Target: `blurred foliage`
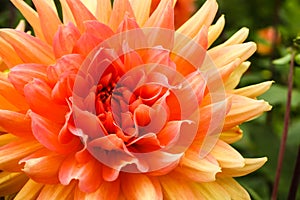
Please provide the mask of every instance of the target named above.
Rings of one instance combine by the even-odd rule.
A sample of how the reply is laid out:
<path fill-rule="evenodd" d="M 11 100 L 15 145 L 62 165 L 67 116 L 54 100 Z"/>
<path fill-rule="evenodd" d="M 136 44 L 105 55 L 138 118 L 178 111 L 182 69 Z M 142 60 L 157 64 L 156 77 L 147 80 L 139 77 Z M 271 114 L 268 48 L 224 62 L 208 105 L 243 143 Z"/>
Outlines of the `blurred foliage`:
<path fill-rule="evenodd" d="M 239 182 L 248 190 L 254 200 L 259 200 L 270 199 L 277 165 L 277 160 L 281 137 L 283 129 L 285 108 L 286 108 L 287 84 L 287 80 L 291 55 L 291 47 L 294 39 L 300 32 L 300 5 L 299 0 L 253 0 L 249 1 L 245 0 L 218 0 L 219 6 L 218 16 L 225 13 L 226 23 L 225 29 L 218 42 L 222 42 L 228 38 L 241 27 L 245 26 L 250 29 L 250 34 L 248 40 L 250 40 L 269 45 L 270 52 L 266 54 L 261 54 L 257 53 L 250 58 L 252 65 L 241 81 L 240 87 L 268 80 L 273 80 L 276 82 L 269 91 L 259 98 L 264 99 L 269 102 L 273 107 L 272 111 L 253 121 L 245 123 L 242 127 L 245 137 L 234 145 L 246 157 L 267 156 L 269 160 L 266 165 L 256 172 L 245 177 L 238 178 Z M 279 188 L 278 199 L 287 199 L 288 194 L 297 154 L 297 150 L 300 143 L 300 80 L 300 50 L 295 58 L 294 88 L 293 92 L 291 116 L 287 145 Z M 0 27 L 15 27 L 22 16 L 11 4 L 8 0 L 2 0 L 0 10 Z M 272 27 L 279 32 L 275 39 L 270 38 L 260 35 L 260 31 L 268 27 Z M 205 0 L 199 0 L 195 3 L 200 7 Z M 298 193 L 297 198 L 300 199 L 300 192 L 298 188 Z M 30 0 L 25 1 L 32 5 Z M 277 43 L 272 44 L 273 40 Z"/>

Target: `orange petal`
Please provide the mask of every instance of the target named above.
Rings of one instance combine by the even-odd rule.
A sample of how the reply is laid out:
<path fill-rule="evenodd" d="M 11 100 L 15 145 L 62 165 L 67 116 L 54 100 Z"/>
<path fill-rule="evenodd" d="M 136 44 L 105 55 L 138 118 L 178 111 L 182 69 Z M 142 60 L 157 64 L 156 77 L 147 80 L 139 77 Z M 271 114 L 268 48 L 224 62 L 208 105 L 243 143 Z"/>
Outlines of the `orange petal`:
<path fill-rule="evenodd" d="M 56 33 L 53 37 L 53 48 L 55 57 L 58 58 L 63 57 L 61 56 L 65 55 L 72 53 L 75 44 L 80 37 L 80 33 L 78 29 L 75 27 L 73 23 L 69 23 L 66 25 L 58 27 L 58 29 Z"/>
<path fill-rule="evenodd" d="M 230 110 L 226 117 L 223 130 L 227 130 L 246 121 L 250 120 L 262 114 L 263 112 L 268 111 L 272 108 L 268 103 L 262 100 L 255 100 L 242 96 L 236 95 L 232 95 L 232 105 Z"/>
<path fill-rule="evenodd" d="M 91 193 L 87 193 L 83 192 L 78 188 L 76 188 L 75 193 L 74 200 L 91 200 L 95 199 L 100 200 L 108 200 L 106 199 L 113 200 L 121 200 L 117 197 L 119 197 L 120 184 L 120 180 L 119 179 L 115 180 L 117 181 L 111 182 L 104 181 L 96 191 Z"/>
<path fill-rule="evenodd" d="M 9 133 L 5 133 L 7 134 L 1 134 L 0 137 L 0 147 L 5 145 L 18 139 L 17 137 Z"/>
<path fill-rule="evenodd" d="M 0 31 L 0 36 L 6 40 L 10 45 L 12 45 L 19 57 L 26 63 L 31 63 L 50 64 L 54 63 L 54 57 L 53 55 L 51 46 L 32 36 L 20 31 L 9 29 L 3 29 L 1 30 Z"/>
<path fill-rule="evenodd" d="M 15 51 L 12 46 L 3 39 L 0 36 L 0 47 L 1 45 L 0 52 L 0 56 L 3 61 L 8 68 L 10 68 L 18 64 L 23 63 L 23 62 Z"/>
<path fill-rule="evenodd" d="M 230 199 L 238 199 L 249 200 L 251 199 L 247 191 L 236 181 L 232 178 L 222 178 L 224 179 L 218 178 L 217 181 L 218 184 L 223 187 L 230 196 Z"/>
<path fill-rule="evenodd" d="M 47 67 L 46 65 L 38 64 L 22 64 L 16 66 L 11 69 L 9 74 L 8 75 L 9 80 L 20 93 L 24 94 L 24 86 L 35 78 L 47 81 L 47 77 L 46 73 L 47 71 Z"/>
<path fill-rule="evenodd" d="M 0 195 L 3 196 L 9 195 L 17 192 L 21 189 L 26 182 L 27 182 L 28 178 L 25 174 L 21 173 L 20 173 L 1 172 L 0 173 Z"/>
<path fill-rule="evenodd" d="M 161 0 L 159 4 L 155 11 L 152 13 L 150 17 L 146 22 L 144 26 L 145 27 L 156 27 L 168 29 L 173 30 L 175 29 L 174 24 L 174 9 L 171 0 Z"/>
<path fill-rule="evenodd" d="M 150 200 L 162 200 L 163 198 L 162 194 L 161 187 L 157 181 L 153 176 L 152 180 L 148 177 L 145 175 L 141 174 L 137 174 L 123 173 L 122 175 L 121 182 L 121 186 L 124 196 L 128 199 L 137 200 L 141 199 Z M 155 180 L 156 184 L 153 183 Z"/>
<path fill-rule="evenodd" d="M 34 79 L 34 80 L 27 84 L 24 88 L 24 93 L 27 101 L 32 111 L 45 117 L 55 122 L 62 123 L 65 121 L 65 115 L 69 109 L 66 105 L 61 105 L 57 104 L 52 101 L 51 93 L 51 89 L 48 85 L 48 84 L 43 81 L 39 79 Z"/>
<path fill-rule="evenodd" d="M 74 192 L 76 184 L 75 182 L 72 182 L 67 186 L 59 184 L 55 185 L 45 185 L 41 191 L 37 199 L 37 200 L 54 199 L 55 199 L 74 200 Z"/>
<path fill-rule="evenodd" d="M 22 14 L 26 19 L 33 29 L 36 36 L 42 40 L 44 40 L 44 36 L 42 30 L 39 17 L 37 12 L 30 7 L 25 1 L 21 0 L 11 0 L 11 1 Z"/>
<path fill-rule="evenodd" d="M 84 24 L 85 28 L 85 32 L 86 32 L 94 36 L 102 41 L 103 41 L 114 35 L 114 33 L 110 27 L 104 24 L 94 20 L 95 21 L 86 21 Z"/>
<path fill-rule="evenodd" d="M 45 38 L 49 45 L 52 45 L 53 41 L 53 38 L 58 29 L 59 25 L 61 25 L 61 22 L 56 12 L 56 10 L 54 10 L 52 6 L 51 7 L 47 1 L 33 0 L 33 2 L 37 10 L 39 17 L 42 30 Z"/>
<path fill-rule="evenodd" d="M 103 181 L 101 171 L 101 165 L 97 160 L 93 159 L 91 159 L 85 163 L 80 163 L 76 161 L 75 157 L 72 155 L 63 161 L 65 162 L 63 162 L 59 171 L 59 178 L 60 182 L 64 185 L 69 185 L 73 179 L 74 179 L 79 181 L 78 186 L 80 190 L 87 193 L 94 192 L 97 190 Z"/>
<path fill-rule="evenodd" d="M 27 115 L 20 113 L 7 110 L 0 110 L 0 126 L 6 130 L 8 132 L 20 137 L 25 138 L 32 138 L 31 125 L 31 121 L 29 117 Z"/>
<path fill-rule="evenodd" d="M 62 162 L 65 157 L 58 154 L 52 153 L 47 150 L 47 151 L 43 150 L 43 152 L 39 151 L 30 155 L 30 156 L 24 158 L 18 163 L 23 164 L 24 164 L 24 168 L 22 170 L 33 180 L 39 183 L 50 184 L 55 184 L 59 183 L 58 174 L 59 169 Z"/>
<path fill-rule="evenodd" d="M 219 175 L 218 173 L 218 177 L 237 177 L 244 176 L 255 171 L 264 165 L 267 160 L 266 156 L 261 158 L 245 158 L 245 166 L 244 166 L 240 168 L 222 168 L 222 171 Z"/>
<path fill-rule="evenodd" d="M 216 145 L 215 146 L 210 153 L 219 163 L 222 168 L 229 168 L 242 167 L 245 165 L 244 160 L 244 158 L 240 155 L 241 154 L 228 144 L 220 140 L 216 143 Z"/>
<path fill-rule="evenodd" d="M 66 0 L 69 7 L 72 13 L 75 20 L 77 26 L 80 31 L 83 32 L 84 30 L 84 22 L 88 20 L 96 20 L 95 16 L 92 14 L 80 0 Z"/>
<path fill-rule="evenodd" d="M 40 191 L 44 185 L 42 184 L 37 183 L 30 179 L 27 182 L 18 193 L 15 197 L 14 200 L 25 200 L 23 199 L 33 200 L 37 199 L 38 195 L 39 195 Z"/>
<path fill-rule="evenodd" d="M 8 101 L 20 110 L 22 111 L 26 111 L 29 108 L 27 103 L 23 95 L 20 94 L 9 81 L 5 78 L 0 77 L 0 88 L 1 96 L 2 96 Z"/>
<path fill-rule="evenodd" d="M 1 147 L 0 150 L 0 167 L 2 170 L 13 171 L 20 171 L 21 167 L 22 166 L 18 164 L 19 160 L 41 148 L 42 148 L 41 144 L 36 141 L 18 140 L 17 140 Z"/>
<path fill-rule="evenodd" d="M 63 144 L 59 142 L 58 137 L 59 132 L 62 127 L 58 124 L 55 124 L 54 122 L 42 117 L 37 114 L 33 112 L 30 112 L 29 115 L 31 117 L 32 121 L 32 131 L 36 139 L 47 148 L 53 151 L 58 152 L 64 154 L 66 154 L 79 149 L 81 143 L 79 138 L 75 138 L 75 137 L 68 143 Z"/>
<path fill-rule="evenodd" d="M 113 8 L 109 22 L 109 25 L 113 31 L 116 31 L 120 24 L 123 20 L 125 15 L 128 15 L 128 17 L 133 18 L 134 18 L 134 14 L 131 6 L 128 0 L 114 0 L 113 7 Z"/>

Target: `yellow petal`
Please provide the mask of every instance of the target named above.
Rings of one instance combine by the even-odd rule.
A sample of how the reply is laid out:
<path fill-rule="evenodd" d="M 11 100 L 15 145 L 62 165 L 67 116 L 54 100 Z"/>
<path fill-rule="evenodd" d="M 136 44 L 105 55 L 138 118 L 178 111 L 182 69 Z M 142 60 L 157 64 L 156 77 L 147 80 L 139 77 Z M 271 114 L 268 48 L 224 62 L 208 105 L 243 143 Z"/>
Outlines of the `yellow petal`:
<path fill-rule="evenodd" d="M 217 21 L 213 26 L 212 24 L 209 28 L 208 35 L 208 47 L 210 47 L 213 43 L 220 35 L 221 34 L 223 29 L 225 25 L 225 19 L 223 14 Z"/>
<path fill-rule="evenodd" d="M 37 199 L 38 200 L 54 199 L 73 200 L 74 198 L 74 193 L 75 183 L 77 182 L 72 182 L 67 186 L 59 184 L 55 185 L 45 185 L 41 191 Z"/>
<path fill-rule="evenodd" d="M 221 133 L 220 138 L 222 140 L 229 144 L 231 144 L 241 139 L 243 135 L 243 131 L 237 126 L 235 127 L 234 127 L 228 130 Z"/>
<path fill-rule="evenodd" d="M 225 84 L 225 88 L 228 90 L 233 89 L 238 85 L 243 74 L 246 72 L 250 65 L 250 62 L 246 61 L 248 62 L 243 62 L 241 65 L 236 68 L 227 80 Z"/>
<path fill-rule="evenodd" d="M 216 145 L 215 146 L 210 153 L 219 163 L 222 168 L 231 168 L 242 167 L 245 165 L 244 160 L 244 159 L 241 155 L 241 154 L 228 144 L 220 140 L 216 143 Z"/>
<path fill-rule="evenodd" d="M 238 95 L 245 96 L 251 98 L 255 98 L 261 95 L 267 91 L 271 86 L 274 81 L 266 81 L 261 83 L 249 86 L 234 90 L 233 93 Z"/>
<path fill-rule="evenodd" d="M 98 0 L 97 3 L 98 1 L 96 13 L 95 15 L 98 20 L 99 21 L 105 24 L 108 24 L 112 10 L 111 1 L 109 0 Z"/>
<path fill-rule="evenodd" d="M 21 31 L 23 31 L 24 33 L 26 24 L 25 20 L 20 20 L 18 24 L 15 29 Z"/>
<path fill-rule="evenodd" d="M 242 62 L 243 61 L 244 61 L 250 57 L 256 50 L 256 44 L 253 42 L 248 42 L 246 43 L 233 45 L 220 48 L 217 48 L 215 47 L 209 50 L 208 52 L 214 62 L 217 67 L 221 67 L 233 61 L 237 58 L 240 58 Z"/>
<path fill-rule="evenodd" d="M 11 134 L 7 133 L 8 134 L 4 134 L 0 135 L 0 147 L 9 143 L 16 140 L 17 138 L 17 137 Z"/>
<path fill-rule="evenodd" d="M 44 40 L 44 38 L 38 15 L 38 13 L 29 6 L 25 1 L 21 0 L 11 0 L 11 1 L 15 6 L 22 14 L 26 19 L 33 29 L 35 33 L 36 36 L 41 39 Z"/>
<path fill-rule="evenodd" d="M 255 171 L 264 165 L 267 160 L 266 156 L 261 158 L 245 158 L 245 166 L 244 166 L 241 168 L 222 168 L 222 171 L 219 175 L 218 173 L 218 177 L 237 177 L 244 176 Z"/>
<path fill-rule="evenodd" d="M 24 185 L 28 179 L 28 177 L 23 173 L 16 173 L 4 172 L 0 172 L 0 196 L 5 196 L 19 191 Z"/>
<path fill-rule="evenodd" d="M 74 24 L 75 25 L 76 23 L 70 8 L 67 3 L 66 0 L 60 0 L 61 6 L 62 7 L 63 21 L 64 24 L 68 24 L 70 22 Z"/>
<path fill-rule="evenodd" d="M 233 45 L 236 44 L 240 44 L 244 42 L 247 38 L 249 33 L 249 29 L 244 27 L 245 28 L 242 28 L 232 36 L 226 41 L 223 43 L 215 47 L 216 48 L 221 48 L 227 46 Z"/>
<path fill-rule="evenodd" d="M 225 121 L 223 130 L 227 130 L 246 121 L 248 121 L 254 118 L 259 116 L 266 111 L 268 111 L 272 108 L 268 103 L 263 100 L 258 100 L 250 99 L 250 98 L 238 95 L 232 95 L 232 105 L 230 110 L 225 119 Z"/>
<path fill-rule="evenodd" d="M 230 196 L 232 200 L 250 200 L 250 197 L 247 191 L 237 182 L 232 178 L 218 178 L 217 181 L 217 183 L 223 187 L 227 192 Z"/>
<path fill-rule="evenodd" d="M 196 183 L 192 184 L 192 186 L 194 193 L 199 194 L 202 196 L 202 199 L 217 200 L 231 200 L 230 196 L 224 188 L 217 183 L 215 182 L 212 182 L 208 183 Z"/>
<path fill-rule="evenodd" d="M 36 200 L 40 192 L 44 185 L 42 184 L 37 183 L 30 179 L 27 182 L 18 193 L 14 199 L 15 200 L 25 200 L 23 199 L 30 200 Z"/>
<path fill-rule="evenodd" d="M 193 192 L 191 187 L 189 186 L 187 182 L 180 178 L 180 176 L 174 174 L 171 174 L 167 175 L 159 177 L 160 182 L 163 189 L 164 199 L 169 200 L 178 199 L 182 200 L 186 200 L 199 199 Z"/>
<path fill-rule="evenodd" d="M 201 158 L 200 160 L 200 156 L 195 152 L 189 152 L 183 156 L 178 167 L 175 170 L 180 173 L 195 181 L 200 182 L 207 182 L 214 181 L 215 177 L 218 172 L 221 172 L 221 168 L 219 167 L 218 163 L 213 163 L 210 159 L 209 157 Z"/>
<path fill-rule="evenodd" d="M 218 8 L 218 4 L 217 4 L 216 0 L 207 0 L 199 10 L 186 22 L 175 32 L 177 32 L 181 34 L 183 34 L 191 38 L 195 37 L 201 29 L 203 25 L 207 26 L 208 27 L 210 26 L 214 18 Z"/>
<path fill-rule="evenodd" d="M 143 26 L 146 21 L 148 20 L 150 12 L 151 2 L 153 1 L 149 0 L 142 0 L 144 1 L 138 0 L 129 0 L 130 2 L 135 15 L 137 23 L 140 25 L 138 26 Z"/>

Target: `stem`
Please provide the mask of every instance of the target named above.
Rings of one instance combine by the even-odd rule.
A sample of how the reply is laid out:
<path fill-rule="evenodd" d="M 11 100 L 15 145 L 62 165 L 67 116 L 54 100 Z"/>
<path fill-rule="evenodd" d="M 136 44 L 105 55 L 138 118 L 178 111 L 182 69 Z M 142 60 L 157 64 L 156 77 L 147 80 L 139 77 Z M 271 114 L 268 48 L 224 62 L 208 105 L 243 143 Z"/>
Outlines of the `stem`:
<path fill-rule="evenodd" d="M 298 154 L 296 164 L 294 171 L 292 180 L 289 192 L 288 200 L 292 200 L 296 199 L 297 191 L 299 185 L 300 173 L 300 146 L 299 144 L 298 150 Z"/>
<path fill-rule="evenodd" d="M 270 199 L 274 200 L 278 199 L 277 198 L 278 189 L 280 178 L 283 161 L 285 151 L 286 147 L 286 143 L 288 132 L 289 123 L 290 119 L 291 101 L 293 85 L 293 77 L 294 63 L 295 51 L 292 52 L 288 80 L 288 90 L 287 99 L 285 116 L 284 121 L 284 127 L 279 151 L 277 167 L 275 181 L 273 187 L 272 198 Z"/>

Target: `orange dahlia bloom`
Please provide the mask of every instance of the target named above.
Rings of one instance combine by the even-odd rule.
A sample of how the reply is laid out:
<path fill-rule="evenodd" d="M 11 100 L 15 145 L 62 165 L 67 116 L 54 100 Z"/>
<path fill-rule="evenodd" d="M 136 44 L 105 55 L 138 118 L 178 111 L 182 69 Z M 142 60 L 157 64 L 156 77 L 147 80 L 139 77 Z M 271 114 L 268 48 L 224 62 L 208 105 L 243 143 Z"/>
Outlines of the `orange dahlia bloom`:
<path fill-rule="evenodd" d="M 112 7 L 110 0 L 60 0 L 63 16 L 60 20 L 54 1 L 33 0 L 36 11 L 21 0 L 11 0 L 32 26 L 35 36 L 16 29 L 0 29 L 0 56 L 10 71 L 0 75 L 0 127 L 3 132 L 0 136 L 0 196 L 15 195 L 15 199 L 175 199 L 250 199 L 248 192 L 235 181 L 234 177 L 243 176 L 256 170 L 266 162 L 266 158 L 243 158 L 230 144 L 242 138 L 241 123 L 252 119 L 271 109 L 269 103 L 255 98 L 268 90 L 272 82 L 266 82 L 242 88 L 236 89 L 242 75 L 250 65 L 246 60 L 255 52 L 256 46 L 254 42 L 243 43 L 248 34 L 248 29 L 243 28 L 222 44 L 209 48 L 224 28 L 224 17 L 222 16 L 212 25 L 218 6 L 215 0 L 207 0 L 200 10 L 179 28 L 174 28 L 174 2 L 170 0 L 162 0 L 154 12 L 150 15 L 151 0 L 115 0 Z"/>

